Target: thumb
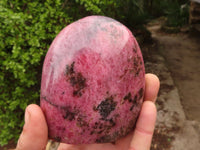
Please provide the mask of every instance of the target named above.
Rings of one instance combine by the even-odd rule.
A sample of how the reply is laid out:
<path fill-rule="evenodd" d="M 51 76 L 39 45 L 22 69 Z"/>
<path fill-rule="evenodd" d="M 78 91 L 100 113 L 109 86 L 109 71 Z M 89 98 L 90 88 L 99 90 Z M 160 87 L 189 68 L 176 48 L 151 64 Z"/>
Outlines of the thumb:
<path fill-rule="evenodd" d="M 16 150 L 44 150 L 46 146 L 48 138 L 48 130 L 45 118 L 43 113 L 41 109 L 38 105 L 32 104 L 26 108 L 25 115 L 25 124 L 23 128 L 23 130 L 18 141 Z"/>
<path fill-rule="evenodd" d="M 136 126 L 132 141 L 131 142 L 131 148 L 128 150 L 150 150 L 151 142 L 154 130 L 156 120 L 156 116 L 157 112 L 156 111 L 156 107 L 154 103 L 150 101 L 145 101 L 143 104 L 140 115 L 136 124 Z"/>

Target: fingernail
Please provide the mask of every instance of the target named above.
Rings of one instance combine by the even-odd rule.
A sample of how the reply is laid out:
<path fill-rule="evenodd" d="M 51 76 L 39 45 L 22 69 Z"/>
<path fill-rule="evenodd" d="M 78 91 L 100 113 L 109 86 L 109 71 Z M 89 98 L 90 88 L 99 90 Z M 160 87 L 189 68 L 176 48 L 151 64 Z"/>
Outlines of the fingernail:
<path fill-rule="evenodd" d="M 30 119 L 30 113 L 28 109 L 29 108 L 26 108 L 25 115 L 25 124 L 27 124 Z"/>

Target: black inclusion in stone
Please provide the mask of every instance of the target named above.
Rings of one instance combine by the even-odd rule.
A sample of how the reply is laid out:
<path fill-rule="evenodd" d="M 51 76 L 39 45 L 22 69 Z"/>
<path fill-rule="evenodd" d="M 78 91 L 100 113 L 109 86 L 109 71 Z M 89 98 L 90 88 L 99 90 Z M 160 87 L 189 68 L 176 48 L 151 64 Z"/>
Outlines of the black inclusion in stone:
<path fill-rule="evenodd" d="M 63 117 L 63 118 L 68 120 L 71 121 L 75 119 L 75 113 L 71 112 L 66 113 Z"/>
<path fill-rule="evenodd" d="M 72 95 L 77 97 L 81 97 L 83 93 L 83 90 L 86 86 L 86 78 L 83 76 L 81 72 L 76 72 L 74 68 L 75 63 L 74 61 L 71 65 L 67 65 L 66 68 L 66 72 L 67 82 L 68 80 L 70 84 L 73 88 L 73 91 Z"/>
<path fill-rule="evenodd" d="M 106 119 L 112 111 L 114 111 L 116 107 L 117 103 L 117 102 L 114 101 L 112 96 L 108 98 L 107 98 L 103 101 L 97 106 L 97 109 L 102 117 L 102 119 Z"/>
<path fill-rule="evenodd" d="M 75 120 L 75 118 L 79 112 L 77 110 L 71 111 L 72 110 L 68 107 L 62 109 L 65 111 L 65 112 L 63 116 L 63 118 L 70 121 Z"/>
<path fill-rule="evenodd" d="M 145 89 L 141 88 L 138 93 L 138 97 L 139 95 L 138 99 L 141 99 L 143 96 L 144 90 Z"/>
<path fill-rule="evenodd" d="M 138 96 L 136 94 L 134 98 L 132 101 L 132 106 L 130 107 L 130 111 L 132 111 L 134 107 L 137 107 L 138 102 L 137 104 Z"/>
<path fill-rule="evenodd" d="M 86 80 L 81 73 L 77 73 L 74 78 L 71 79 L 70 82 L 73 87 L 74 87 L 73 95 L 76 96 L 82 96 L 82 92 L 81 91 L 86 85 Z"/>
<path fill-rule="evenodd" d="M 125 102 L 127 100 L 130 102 L 132 102 L 132 96 L 130 92 L 125 96 L 124 97 Z"/>
<path fill-rule="evenodd" d="M 110 119 L 109 120 L 110 126 L 113 127 L 116 125 L 116 121 L 115 123 L 112 118 Z"/>
<path fill-rule="evenodd" d="M 61 108 L 59 106 L 53 103 L 49 100 L 48 100 L 46 96 L 41 96 L 41 99 L 45 101 L 51 105 L 57 108 Z"/>
<path fill-rule="evenodd" d="M 75 73 L 74 70 L 74 66 L 75 62 L 74 62 L 69 66 L 68 64 L 66 67 L 66 75 L 70 75 L 74 73 Z"/>
<path fill-rule="evenodd" d="M 79 115 L 77 119 L 76 125 L 79 127 L 88 127 L 89 125 L 86 121 L 86 116 Z"/>
<path fill-rule="evenodd" d="M 96 143 L 105 143 L 112 142 L 113 139 L 112 139 L 111 135 L 106 135 L 101 137 L 97 139 L 96 138 Z"/>
<path fill-rule="evenodd" d="M 138 56 L 136 57 L 134 57 L 133 60 L 133 67 L 131 71 L 133 74 L 134 72 L 134 76 L 137 77 L 138 77 L 140 73 L 142 70 L 142 58 Z"/>

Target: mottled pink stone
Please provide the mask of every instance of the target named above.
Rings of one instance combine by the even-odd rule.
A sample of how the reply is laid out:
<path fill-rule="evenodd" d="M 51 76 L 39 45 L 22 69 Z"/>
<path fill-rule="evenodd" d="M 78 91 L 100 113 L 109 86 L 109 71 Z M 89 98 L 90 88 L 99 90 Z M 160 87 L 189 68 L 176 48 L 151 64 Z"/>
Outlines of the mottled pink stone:
<path fill-rule="evenodd" d="M 53 139 L 57 141 L 72 144 L 81 144 L 113 142 L 127 134 L 134 129 L 135 123 L 138 115 L 140 111 L 143 100 L 145 81 L 144 77 L 145 73 L 142 55 L 140 49 L 136 40 L 130 31 L 122 24 L 108 17 L 96 16 L 89 16 L 72 23 L 62 30 L 54 40 L 49 49 L 44 62 L 43 69 L 41 87 L 41 107 L 45 115 L 48 126 L 49 138 Z"/>

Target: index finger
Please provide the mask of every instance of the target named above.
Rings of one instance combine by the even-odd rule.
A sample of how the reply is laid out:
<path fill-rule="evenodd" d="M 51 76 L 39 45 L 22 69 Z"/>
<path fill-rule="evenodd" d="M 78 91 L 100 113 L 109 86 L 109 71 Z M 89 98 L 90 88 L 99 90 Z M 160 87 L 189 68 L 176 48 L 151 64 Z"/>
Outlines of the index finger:
<path fill-rule="evenodd" d="M 148 73 L 148 74 L 145 75 L 145 88 L 144 101 L 151 101 L 155 102 L 157 97 L 158 92 L 160 87 L 160 83 L 159 79 L 156 75 Z"/>

